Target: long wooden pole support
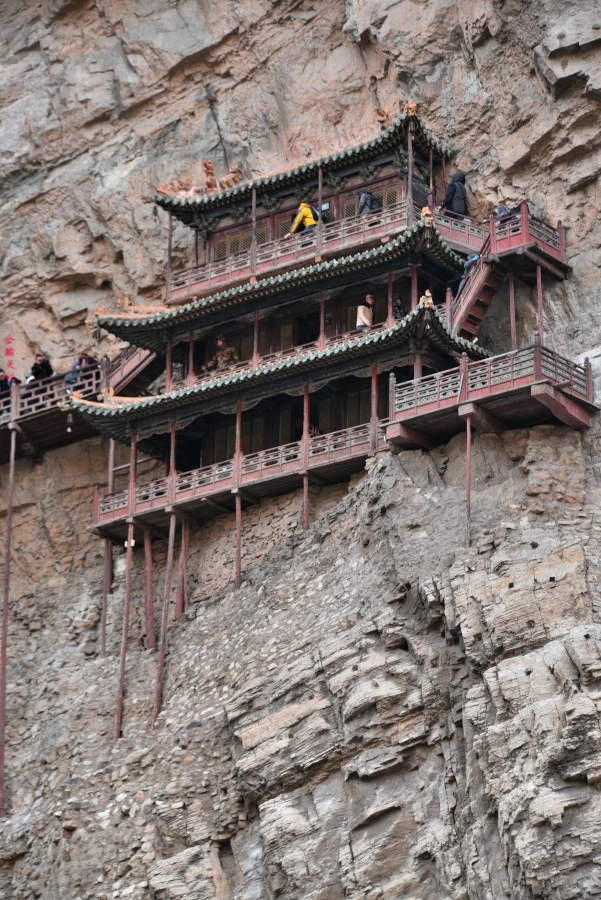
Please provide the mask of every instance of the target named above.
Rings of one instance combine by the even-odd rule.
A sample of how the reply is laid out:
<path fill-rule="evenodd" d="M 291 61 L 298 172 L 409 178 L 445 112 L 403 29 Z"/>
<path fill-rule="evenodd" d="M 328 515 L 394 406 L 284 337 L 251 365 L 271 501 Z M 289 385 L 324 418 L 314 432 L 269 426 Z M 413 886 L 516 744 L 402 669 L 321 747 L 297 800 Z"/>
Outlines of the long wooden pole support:
<path fill-rule="evenodd" d="M 167 559 L 165 582 L 165 589 L 161 623 L 161 628 L 158 659 L 157 664 L 156 686 L 153 713 L 153 724 L 160 713 L 162 697 L 165 659 L 166 655 L 168 623 L 173 569 L 173 563 L 176 523 L 176 515 L 173 511 L 170 516 Z"/>
<path fill-rule="evenodd" d="M 326 319 L 325 315 L 326 295 L 322 290 L 320 297 L 320 329 L 318 343 L 318 349 L 322 350 L 326 348 L 327 341 L 326 330 Z"/>
<path fill-rule="evenodd" d="M 149 530 L 145 527 L 144 532 L 145 566 L 146 582 L 145 605 L 146 630 L 147 644 L 148 649 L 156 649 L 156 640 L 154 628 L 154 619 L 153 612 L 154 598 L 153 573 L 152 536 Z"/>
<path fill-rule="evenodd" d="M 253 369 L 258 369 L 260 359 L 259 352 L 259 311 L 255 309 L 253 325 L 253 348 L 252 365 Z"/>
<path fill-rule="evenodd" d="M 167 300 L 169 303 L 171 288 L 171 270 L 172 248 L 172 236 L 173 232 L 172 215 L 171 211 L 168 212 L 168 249 L 167 256 L 166 279 L 167 282 L 166 287 L 166 294 Z"/>
<path fill-rule="evenodd" d="M 108 595 L 112 584 L 113 564 L 113 552 L 112 541 L 108 539 L 105 542 L 103 576 L 101 616 L 101 656 L 106 657 L 106 638 Z M 115 469 L 115 440 L 110 437 L 109 446 L 108 469 L 108 494 L 114 493 Z"/>
<path fill-rule="evenodd" d="M 371 398 L 370 437 L 371 449 L 375 452 L 377 445 L 378 415 L 378 371 L 377 364 L 372 365 L 371 382 Z"/>
<path fill-rule="evenodd" d="M 116 715 L 115 720 L 115 740 L 119 739 L 121 735 L 123 710 L 123 698 L 129 624 L 131 603 L 133 546 L 134 538 L 134 525 L 132 521 L 128 525 L 126 560 L 126 577 L 121 649 Z"/>
<path fill-rule="evenodd" d="M 472 425 L 471 416 L 467 415 L 466 420 L 467 437 L 466 446 L 466 532 L 467 546 L 471 545 L 471 480 L 472 476 L 471 463 L 472 437 Z"/>
<path fill-rule="evenodd" d="M 6 715 L 7 654 L 9 601 L 10 591 L 10 572 L 12 541 L 12 522 L 14 495 L 16 442 L 17 431 L 13 428 L 10 432 L 10 450 L 9 477 L 4 555 L 3 599 L 2 620 L 2 633 L 0 645 L 0 816 L 5 814 L 5 751 Z"/>
<path fill-rule="evenodd" d="M 515 314 L 515 289 L 514 272 L 509 272 L 509 301 L 510 321 L 511 343 L 511 349 L 516 351 L 517 347 L 516 315 Z"/>
<path fill-rule="evenodd" d="M 537 287 L 537 315 L 538 323 L 539 341 L 542 347 L 544 345 L 544 330 L 543 307 L 542 271 L 540 265 L 537 265 L 536 269 Z"/>
<path fill-rule="evenodd" d="M 235 562 L 235 581 L 237 589 L 241 586 L 242 580 L 241 558 L 242 552 L 242 509 L 241 505 L 242 499 L 239 491 L 235 496 L 236 524 L 236 539 Z"/>
<path fill-rule="evenodd" d="M 388 276 L 387 303 L 387 327 L 392 328 L 395 323 L 393 308 L 393 274 L 391 271 Z"/>

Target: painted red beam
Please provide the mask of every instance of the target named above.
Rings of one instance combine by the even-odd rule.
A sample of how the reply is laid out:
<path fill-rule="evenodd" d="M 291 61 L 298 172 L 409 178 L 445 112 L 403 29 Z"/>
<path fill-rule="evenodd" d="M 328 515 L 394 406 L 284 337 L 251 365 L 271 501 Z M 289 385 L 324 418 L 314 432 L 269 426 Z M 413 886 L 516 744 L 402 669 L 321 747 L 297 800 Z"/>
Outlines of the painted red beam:
<path fill-rule="evenodd" d="M 578 430 L 583 430 L 589 428 L 591 424 L 591 414 L 576 401 L 565 395 L 562 391 L 550 384 L 532 384 L 531 394 L 537 401 L 549 409 L 555 417 L 568 426 Z"/>

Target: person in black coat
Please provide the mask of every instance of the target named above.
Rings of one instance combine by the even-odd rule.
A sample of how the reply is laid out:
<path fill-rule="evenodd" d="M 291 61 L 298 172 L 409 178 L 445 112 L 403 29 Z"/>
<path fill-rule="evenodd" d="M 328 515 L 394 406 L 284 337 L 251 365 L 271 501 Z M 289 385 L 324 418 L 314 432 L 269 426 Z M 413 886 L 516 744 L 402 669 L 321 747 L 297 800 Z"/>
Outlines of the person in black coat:
<path fill-rule="evenodd" d="M 456 218 L 460 218 L 468 214 L 467 209 L 467 201 L 465 183 L 465 175 L 460 172 L 456 172 L 452 177 L 451 183 L 447 187 L 443 203 L 441 208 L 447 212 L 454 213 Z"/>
<path fill-rule="evenodd" d="M 37 354 L 35 362 L 32 366 L 31 373 L 34 380 L 39 380 L 51 377 L 55 373 L 49 361 L 40 354 Z"/>

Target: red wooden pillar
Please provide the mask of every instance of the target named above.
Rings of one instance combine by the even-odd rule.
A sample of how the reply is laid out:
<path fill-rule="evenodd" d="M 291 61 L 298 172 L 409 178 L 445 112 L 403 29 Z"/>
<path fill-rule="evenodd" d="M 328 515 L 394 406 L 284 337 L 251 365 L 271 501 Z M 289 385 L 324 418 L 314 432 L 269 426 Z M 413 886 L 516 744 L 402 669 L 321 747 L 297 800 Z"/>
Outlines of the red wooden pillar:
<path fill-rule="evenodd" d="M 235 495 L 236 527 L 236 541 L 235 564 L 235 581 L 237 589 L 241 586 L 242 580 L 241 558 L 242 552 L 242 517 L 241 496 L 238 491 Z"/>
<path fill-rule="evenodd" d="M 171 271 L 172 249 L 172 234 L 173 230 L 172 223 L 172 214 L 169 210 L 168 217 L 168 250 L 167 255 L 166 278 L 166 297 L 168 302 L 170 300 L 171 288 Z"/>
<path fill-rule="evenodd" d="M 254 370 L 259 367 L 259 312 L 257 309 L 254 314 L 253 341 L 253 347 L 252 366 Z"/>
<path fill-rule="evenodd" d="M 497 234 L 496 229 L 497 221 L 495 215 L 491 215 L 489 219 L 489 251 L 491 254 L 496 253 L 497 247 Z"/>
<path fill-rule="evenodd" d="M 154 629 L 153 604 L 154 600 L 153 581 L 153 564 L 151 535 L 148 529 L 144 529 L 145 570 L 146 580 L 145 605 L 145 626 L 148 649 L 156 649 L 156 639 Z"/>
<path fill-rule="evenodd" d="M 251 216 L 252 228 L 251 251 L 251 272 L 253 276 L 256 276 L 257 266 L 257 249 L 256 218 L 256 207 L 257 203 L 256 188 L 254 184 L 253 184 L 251 192 Z"/>
<path fill-rule="evenodd" d="M 173 385 L 173 340 L 171 336 L 167 337 L 166 354 L 166 392 L 171 392 Z"/>
<path fill-rule="evenodd" d="M 326 328 L 325 311 L 326 297 L 325 292 L 322 292 L 320 296 L 320 330 L 318 342 L 318 349 L 321 350 L 325 349 L 327 343 Z"/>
<path fill-rule="evenodd" d="M 515 285 L 513 272 L 509 272 L 509 301 L 510 321 L 511 343 L 511 349 L 516 351 L 517 347 L 516 317 L 515 314 Z"/>
<path fill-rule="evenodd" d="M 167 636 L 173 568 L 173 561 L 176 523 L 176 515 L 172 511 L 170 518 L 164 600 L 161 624 L 161 629 L 157 667 L 156 686 L 153 713 L 153 723 L 155 722 L 160 712 L 162 697 L 164 669 L 167 641 Z"/>
<path fill-rule="evenodd" d="M 13 426 L 10 431 L 10 445 L 9 474 L 4 556 L 3 593 L 2 624 L 2 632 L 0 646 L 0 814 L 5 814 L 5 750 L 6 716 L 7 653 L 9 607 L 10 585 L 10 571 L 12 544 L 12 522 L 14 495 L 16 440 L 16 430 Z"/>
<path fill-rule="evenodd" d="M 112 540 L 105 540 L 101 614 L 101 654 L 104 658 L 106 654 L 106 630 L 107 616 L 108 594 L 111 588 L 113 571 L 113 555 Z M 114 438 L 110 438 L 109 445 L 108 468 L 108 482 L 107 486 L 109 495 L 114 492 L 115 444 Z"/>
<path fill-rule="evenodd" d="M 323 239 L 323 212 L 322 208 L 323 200 L 323 171 L 321 165 L 318 168 L 318 208 L 319 216 L 317 226 L 317 231 L 316 262 L 321 262 L 321 258 Z"/>
<path fill-rule="evenodd" d="M 418 351 L 414 351 L 414 381 L 422 377 L 422 370 L 423 366 L 422 353 Z"/>
<path fill-rule="evenodd" d="M 411 311 L 417 309 L 418 303 L 418 296 L 419 292 L 418 281 L 418 268 L 414 264 L 411 268 Z"/>
<path fill-rule="evenodd" d="M 375 451 L 377 447 L 378 423 L 378 373 L 377 364 L 372 365 L 371 382 L 371 394 L 370 439 L 372 451 Z"/>
<path fill-rule="evenodd" d="M 127 542 L 125 598 L 124 603 L 121 650 L 115 725 L 115 740 L 119 739 L 121 735 L 123 707 L 123 696 L 126 660 L 131 602 L 133 546 L 134 542 L 134 525 L 132 521 L 128 525 Z"/>
<path fill-rule="evenodd" d="M 413 132 L 414 126 L 413 121 L 410 121 L 408 127 L 407 139 L 408 151 L 408 171 L 407 194 L 408 201 L 407 210 L 407 226 L 410 227 L 413 222 L 413 143 Z"/>
<path fill-rule="evenodd" d="M 393 275 L 391 271 L 388 276 L 387 310 L 387 327 L 392 328 L 395 323 L 393 308 Z"/>
<path fill-rule="evenodd" d="M 303 426 L 301 456 L 302 463 L 301 467 L 301 471 L 306 471 L 308 467 L 309 453 L 309 424 L 310 410 L 309 387 L 308 383 L 304 385 L 303 398 Z"/>
<path fill-rule="evenodd" d="M 199 238 L 198 231 L 199 230 L 195 229 L 195 267 L 198 268 L 199 264 Z"/>
<path fill-rule="evenodd" d="M 446 292 L 445 302 L 446 312 L 446 325 L 448 330 L 452 332 L 452 316 L 453 296 L 451 288 L 447 287 Z"/>
<path fill-rule="evenodd" d="M 178 570 L 178 584 L 176 604 L 176 618 L 180 618 L 183 614 L 185 610 L 187 598 L 187 561 L 189 542 L 189 521 L 183 520 L 181 530 L 181 539 L 180 558 Z"/>
<path fill-rule="evenodd" d="M 394 421 L 396 410 L 396 379 L 393 371 L 389 373 L 389 388 L 388 409 L 390 422 Z"/>
<path fill-rule="evenodd" d="M 472 426 L 471 417 L 469 414 L 466 418 L 467 441 L 466 439 L 466 509 L 467 531 L 467 545 L 469 546 L 471 542 L 471 461 L 472 439 Z"/>
<path fill-rule="evenodd" d="M 537 289 L 537 321 L 539 336 L 539 343 L 544 346 L 544 331 L 543 308 L 542 270 L 540 265 L 537 265 L 536 269 Z"/>
<path fill-rule="evenodd" d="M 194 347 L 195 341 L 194 336 L 194 332 L 192 329 L 189 334 L 189 344 L 188 367 L 188 376 L 187 381 L 189 386 L 193 386 L 195 378 L 194 363 Z"/>
<path fill-rule="evenodd" d="M 135 515 L 137 478 L 137 436 L 134 432 L 131 436 L 130 453 L 129 483 L 128 488 L 128 509 L 130 517 Z"/>

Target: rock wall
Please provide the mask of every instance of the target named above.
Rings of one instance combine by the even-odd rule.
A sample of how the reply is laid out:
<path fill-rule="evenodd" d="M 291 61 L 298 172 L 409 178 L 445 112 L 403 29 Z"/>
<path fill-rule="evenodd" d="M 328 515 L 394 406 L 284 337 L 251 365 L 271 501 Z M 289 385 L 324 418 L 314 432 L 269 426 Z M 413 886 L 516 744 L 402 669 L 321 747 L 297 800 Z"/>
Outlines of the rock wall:
<path fill-rule="evenodd" d="M 103 546 L 89 532 L 92 485 L 105 481 L 106 449 L 101 438 L 49 454 L 41 466 L 18 462 L 9 647 L 7 730 L 8 815 L 0 824 L 0 900 L 146 898 L 205 900 L 348 900 L 592 898 L 601 896 L 600 849 L 601 555 L 599 425 L 587 435 L 548 426 L 475 440 L 472 542 L 465 542 L 463 438 L 431 453 L 378 454 L 363 477 L 313 496 L 310 531 L 299 528 L 299 495 L 280 498 L 244 512 L 244 585 L 233 589 L 231 516 L 192 532 L 189 609 L 170 629 L 163 712 L 151 727 L 156 655 L 145 647 L 143 619 L 144 574 L 140 548 L 134 552 L 134 609 L 128 649 L 123 738 L 112 740 L 124 585 L 124 555 L 116 557 L 106 659 L 97 652 Z M 18 375 L 38 348 L 60 369 L 82 350 L 109 351 L 108 337 L 97 347 L 90 318 L 98 304 L 111 306 L 123 295 L 151 304 L 162 299 L 166 241 L 165 220 L 152 202 L 155 186 L 176 176 L 200 176 L 201 159 L 212 158 L 220 175 L 237 162 L 248 175 L 265 174 L 375 135 L 375 105 L 397 111 L 411 98 L 434 133 L 451 141 L 468 179 L 471 209 L 483 213 L 500 200 L 530 199 L 534 213 L 566 221 L 572 274 L 564 284 L 545 283 L 546 343 L 573 356 L 599 345 L 599 111 L 601 18 L 592 0 L 572 6 L 557 2 L 361 0 L 250 0 L 241 4 L 107 0 L 0 0 L 0 211 L 0 333 L 14 335 Z M 480 337 L 489 346 L 504 350 L 507 310 L 501 292 Z M 531 340 L 535 317 L 530 291 L 518 294 L 519 342 Z M 164 583 L 164 545 L 154 543 L 157 627 Z M 175 240 L 178 262 L 190 258 L 190 236 L 178 227 Z"/>

